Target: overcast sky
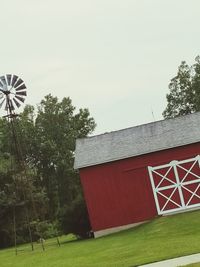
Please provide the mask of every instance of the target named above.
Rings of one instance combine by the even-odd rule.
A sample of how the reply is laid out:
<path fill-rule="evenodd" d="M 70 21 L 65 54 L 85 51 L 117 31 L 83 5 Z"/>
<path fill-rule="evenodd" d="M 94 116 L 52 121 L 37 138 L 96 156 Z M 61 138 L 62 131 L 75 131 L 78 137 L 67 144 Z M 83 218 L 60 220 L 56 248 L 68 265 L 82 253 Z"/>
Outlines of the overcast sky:
<path fill-rule="evenodd" d="M 195 58 L 200 52 L 200 0 L 194 0 L 45 0 L 0 0 L 1 12 L 0 20 L 1 30 L 1 41 L 0 74 L 13 73 L 21 77 L 26 83 L 28 90 L 28 95 L 26 103 L 36 105 L 43 97 L 49 93 L 60 98 L 67 96 L 71 98 L 74 105 L 78 108 L 89 108 L 91 114 L 95 119 L 97 126 L 95 134 L 116 130 L 161 119 L 163 111 L 166 105 L 166 96 L 170 79 L 176 75 L 177 69 L 183 59 L 189 64 L 193 64 Z"/>

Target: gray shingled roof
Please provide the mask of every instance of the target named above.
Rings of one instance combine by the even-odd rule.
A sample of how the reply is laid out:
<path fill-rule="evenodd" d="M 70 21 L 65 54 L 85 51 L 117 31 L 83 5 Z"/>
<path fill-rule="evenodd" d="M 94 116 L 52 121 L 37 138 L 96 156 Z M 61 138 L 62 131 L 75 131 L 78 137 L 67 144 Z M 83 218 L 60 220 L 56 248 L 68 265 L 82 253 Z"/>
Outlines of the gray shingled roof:
<path fill-rule="evenodd" d="M 77 139 L 76 144 L 74 169 L 77 169 L 85 167 L 104 163 L 140 155 L 171 148 L 198 142 L 200 141 L 200 112 L 172 119 L 163 120 L 146 124 L 104 134 L 81 139 Z"/>

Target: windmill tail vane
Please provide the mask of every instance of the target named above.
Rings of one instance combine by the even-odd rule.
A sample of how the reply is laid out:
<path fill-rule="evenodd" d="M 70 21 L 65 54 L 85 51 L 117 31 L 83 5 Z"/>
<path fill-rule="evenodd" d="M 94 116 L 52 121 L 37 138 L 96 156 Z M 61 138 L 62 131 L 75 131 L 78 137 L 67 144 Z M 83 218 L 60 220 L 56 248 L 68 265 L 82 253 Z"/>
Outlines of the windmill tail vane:
<path fill-rule="evenodd" d="M 26 86 L 24 82 L 21 78 L 16 75 L 11 74 L 7 74 L 3 76 L 0 76 L 0 109 L 2 108 L 6 111 L 7 111 L 9 117 L 15 116 L 15 109 L 20 107 L 23 102 L 24 104 L 25 98 L 27 95 L 27 90 Z"/>

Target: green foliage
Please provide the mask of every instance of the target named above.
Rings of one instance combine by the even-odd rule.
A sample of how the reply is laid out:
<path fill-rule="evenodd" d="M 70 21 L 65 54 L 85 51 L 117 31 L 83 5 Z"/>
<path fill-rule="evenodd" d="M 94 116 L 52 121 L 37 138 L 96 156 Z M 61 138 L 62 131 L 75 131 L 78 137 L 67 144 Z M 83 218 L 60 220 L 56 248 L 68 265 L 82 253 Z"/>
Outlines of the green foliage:
<path fill-rule="evenodd" d="M 91 133 L 95 127 L 94 119 L 90 115 L 88 109 L 80 109 L 77 113 L 70 98 L 64 98 L 60 101 L 55 97 L 49 94 L 41 102 L 38 107 L 36 112 L 32 105 L 27 105 L 24 110 L 17 119 L 13 121 L 14 126 L 16 130 L 17 142 L 22 153 L 18 153 L 14 145 L 12 133 L 10 125 L 5 119 L 0 119 L 0 227 L 0 238 L 2 235 L 2 240 L 14 240 L 13 235 L 13 209 L 15 209 L 18 233 L 18 241 L 23 242 L 28 241 L 28 233 L 24 215 L 27 208 L 29 215 L 34 239 L 38 236 L 47 237 L 55 236 L 59 232 L 73 231 L 80 236 L 80 227 L 75 229 L 70 226 L 79 224 L 79 213 L 83 214 L 84 220 L 88 220 L 83 198 L 80 198 L 81 192 L 81 188 L 78 175 L 73 168 L 75 144 L 76 138 L 83 137 Z M 23 171 L 23 166 L 22 162 L 25 162 L 26 168 L 26 172 Z M 10 241 L 4 241 L 5 244 L 10 245 Z M 85 230 L 82 226 L 82 237 Z M 38 218 L 40 223 L 35 223 Z"/>
<path fill-rule="evenodd" d="M 41 221 L 36 221 L 34 223 L 36 227 L 36 231 L 34 232 L 35 238 L 37 241 L 39 238 L 43 238 L 45 239 L 54 237 L 58 235 L 59 233 L 57 229 L 59 228 L 58 222 Z"/>
<path fill-rule="evenodd" d="M 0 238 L 0 247 L 6 247 L 14 243 L 13 228 L 13 223 L 14 215 L 16 219 L 17 237 L 18 242 L 28 242 L 29 238 L 27 226 L 27 213 L 30 221 L 34 220 L 36 218 L 42 219 L 46 211 L 47 207 L 47 200 L 46 195 L 42 188 L 38 186 L 36 187 L 34 183 L 37 178 L 30 173 L 27 177 L 23 172 L 15 173 L 12 170 L 6 173 L 0 173 Z"/>
<path fill-rule="evenodd" d="M 169 86 L 170 93 L 166 95 L 167 101 L 167 106 L 163 113 L 164 118 L 173 118 L 178 116 L 183 115 L 189 114 L 200 110 L 200 56 L 197 56 L 195 60 L 196 62 L 190 67 L 184 60 L 178 68 L 178 72 L 176 76 L 171 79 Z"/>
<path fill-rule="evenodd" d="M 65 206 L 66 207 L 70 208 L 74 200 L 80 193 L 80 185 L 79 178 L 73 168 L 75 144 L 76 138 L 85 136 L 91 133 L 95 127 L 94 119 L 90 117 L 89 111 L 86 109 L 80 109 L 78 113 L 75 113 L 75 107 L 73 106 L 70 98 L 64 98 L 59 102 L 57 97 L 47 95 L 41 102 L 41 103 L 38 107 L 38 111 L 35 123 L 35 141 L 31 146 L 31 152 L 28 156 L 31 162 L 36 166 L 38 174 L 42 177 L 41 184 L 46 190 L 49 201 L 49 219 L 56 220 Z"/>

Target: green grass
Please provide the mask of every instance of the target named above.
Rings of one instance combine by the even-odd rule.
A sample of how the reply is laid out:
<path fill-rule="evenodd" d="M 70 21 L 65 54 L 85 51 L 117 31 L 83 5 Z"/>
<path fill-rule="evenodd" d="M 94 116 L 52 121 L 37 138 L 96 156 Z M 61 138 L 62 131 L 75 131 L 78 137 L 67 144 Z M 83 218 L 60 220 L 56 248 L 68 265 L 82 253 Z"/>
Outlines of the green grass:
<path fill-rule="evenodd" d="M 200 211 L 193 212 L 158 218 L 137 228 L 128 230 L 115 234 L 97 239 L 93 239 L 82 241 L 73 241 L 69 242 L 65 237 L 61 237 L 61 247 L 58 247 L 54 238 L 45 242 L 46 250 L 43 252 L 40 244 L 37 244 L 34 252 L 31 253 L 30 246 L 20 246 L 18 255 L 16 257 L 13 249 L 0 250 L 0 267 L 41 267 L 99 267 L 120 267 L 135 266 L 147 263 L 176 257 L 200 252 Z"/>
<path fill-rule="evenodd" d="M 191 264 L 182 266 L 179 267 L 200 267 L 200 263 L 195 263 Z"/>

